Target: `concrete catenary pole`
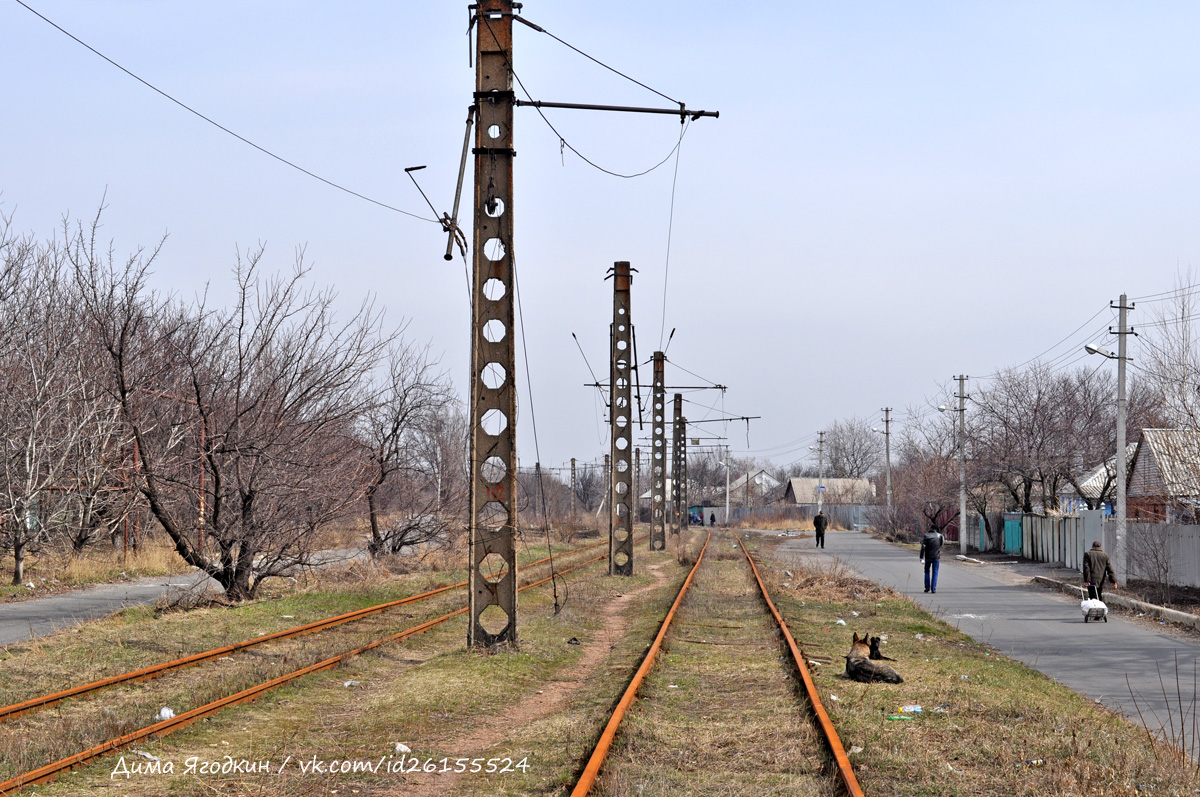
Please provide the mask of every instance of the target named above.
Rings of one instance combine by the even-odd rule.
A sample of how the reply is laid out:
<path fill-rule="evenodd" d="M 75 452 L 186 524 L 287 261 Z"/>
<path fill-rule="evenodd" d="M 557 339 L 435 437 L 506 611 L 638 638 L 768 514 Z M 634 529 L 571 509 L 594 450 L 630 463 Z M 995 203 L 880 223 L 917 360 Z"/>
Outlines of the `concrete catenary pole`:
<path fill-rule="evenodd" d="M 731 446 L 726 445 L 726 460 L 725 464 L 726 478 L 725 505 L 725 512 L 724 525 L 728 527 L 730 524 L 730 459 Z"/>
<path fill-rule="evenodd" d="M 570 508 L 570 513 L 573 521 L 576 517 L 576 502 L 577 488 L 576 465 L 576 458 L 572 457 L 570 461 L 570 481 L 571 485 Z"/>
<path fill-rule="evenodd" d="M 632 272 L 629 261 L 615 262 L 611 273 L 614 283 L 613 316 L 611 329 L 610 384 L 611 461 L 609 531 L 609 575 L 633 576 L 633 509 L 636 505 L 636 496 L 633 491 L 632 442 L 632 343 L 631 294 Z"/>
<path fill-rule="evenodd" d="M 651 481 L 651 529 L 649 545 L 651 551 L 663 551 L 666 546 L 667 507 L 665 482 L 667 477 L 665 419 L 665 354 L 657 350 L 653 355 L 652 432 L 652 445 L 650 465 Z"/>
<path fill-rule="evenodd" d="M 476 108 L 474 202 L 470 400 L 469 576 L 468 647 L 517 646 L 517 566 L 514 544 L 518 528 L 517 502 L 516 411 L 513 280 L 513 95 L 512 0 L 481 0 L 476 6 Z"/>
<path fill-rule="evenodd" d="M 640 447 L 634 449 L 634 454 L 633 461 L 634 465 L 633 478 L 633 515 L 634 523 L 640 522 L 641 492 L 640 493 L 641 479 L 641 460 Z"/>
<path fill-rule="evenodd" d="M 965 375 L 958 375 L 959 388 L 957 396 L 959 401 L 958 416 L 958 450 L 960 487 L 959 494 L 959 533 L 960 553 L 965 555 L 967 550 L 966 478 L 965 463 L 965 444 L 966 440 L 965 425 L 965 414 L 967 395 L 965 389 L 965 382 L 970 378 Z"/>
<path fill-rule="evenodd" d="M 672 485 L 671 490 L 671 534 L 678 535 L 682 527 L 681 496 L 681 480 L 683 466 L 681 462 L 681 455 L 683 451 L 683 444 L 684 429 L 682 423 L 682 394 L 675 393 L 673 403 L 672 469 L 671 474 Z"/>

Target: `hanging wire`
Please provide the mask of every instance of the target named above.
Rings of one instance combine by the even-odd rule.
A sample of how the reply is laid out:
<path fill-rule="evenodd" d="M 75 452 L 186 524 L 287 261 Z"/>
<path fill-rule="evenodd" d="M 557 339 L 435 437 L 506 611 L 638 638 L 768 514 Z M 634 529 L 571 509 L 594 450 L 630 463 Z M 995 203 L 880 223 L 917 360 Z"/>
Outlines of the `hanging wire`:
<path fill-rule="evenodd" d="M 211 125 L 266 155 L 310 177 L 338 190 L 388 210 L 419 220 L 436 224 L 442 224 L 440 220 L 428 218 L 393 206 L 355 191 L 317 174 L 273 152 L 224 126 L 144 79 L 99 51 L 28 5 L 24 0 L 14 0 L 20 5 L 45 22 L 114 67 L 171 102 Z"/>
<path fill-rule="evenodd" d="M 683 103 L 663 93 L 601 61 L 523 17 L 514 16 L 514 19 L 537 31 L 546 35 L 580 55 L 592 61 L 598 65 L 643 88 L 682 108 L 685 107 Z"/>
<path fill-rule="evenodd" d="M 676 156 L 675 165 L 672 181 L 666 251 L 664 268 L 662 318 L 660 328 L 660 350 L 662 347 L 663 337 L 665 330 L 665 320 L 667 309 L 667 303 L 671 246 L 673 238 L 673 222 L 680 152 L 682 141 L 690 121 L 681 127 L 680 135 L 674 151 Z"/>
<path fill-rule="evenodd" d="M 526 385 L 530 408 L 530 417 L 533 434 L 537 463 L 541 461 L 532 389 L 532 383 L 521 299 L 514 252 L 510 246 L 509 255 L 513 274 L 514 292 L 517 306 L 522 348 L 526 373 Z M 560 612 L 563 604 L 560 604 L 558 589 L 558 580 L 549 528 L 545 486 L 540 463 L 537 471 L 537 484 L 541 499 L 542 518 L 548 553 L 555 614 Z"/>
<path fill-rule="evenodd" d="M 643 176 L 656 170 L 668 161 L 678 150 L 682 140 L 682 132 L 678 142 L 658 163 L 642 171 L 633 173 L 622 173 L 607 169 L 586 157 L 561 134 L 549 120 L 541 108 L 531 105 L 534 109 L 559 140 L 561 147 L 565 147 L 586 163 L 599 171 L 614 177 L 625 179 L 631 179 Z M 486 15 L 480 15 L 481 20 L 499 49 L 520 89 L 530 103 L 534 102 L 533 98 L 512 66 L 505 51 L 495 34 Z M 683 128 L 686 132 L 687 125 Z"/>

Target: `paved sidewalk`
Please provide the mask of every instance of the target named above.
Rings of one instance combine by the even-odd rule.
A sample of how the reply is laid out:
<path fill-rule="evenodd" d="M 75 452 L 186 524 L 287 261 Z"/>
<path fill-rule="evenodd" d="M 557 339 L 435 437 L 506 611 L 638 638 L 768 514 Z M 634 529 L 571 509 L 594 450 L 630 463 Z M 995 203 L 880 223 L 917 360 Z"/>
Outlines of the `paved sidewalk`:
<path fill-rule="evenodd" d="M 37 598 L 0 605 L 0 646 L 43 636 L 88 620 L 105 616 L 134 605 L 154 604 L 161 596 L 185 590 L 194 590 L 208 578 L 197 573 L 172 576 L 149 577 L 117 584 L 104 585 L 42 598 Z"/>
<path fill-rule="evenodd" d="M 892 587 L 975 639 L 1038 670 L 1075 691 L 1125 714 L 1135 722 L 1141 722 L 1133 694 L 1149 729 L 1167 737 L 1173 711 L 1174 728 L 1185 728 L 1184 748 L 1196 752 L 1195 726 L 1192 715 L 1199 707 L 1195 674 L 1200 673 L 1200 643 L 1113 614 L 1107 623 L 1083 623 L 1078 599 L 1029 584 L 1031 566 L 975 565 L 955 560 L 949 544 L 943 551 L 937 594 L 923 593 L 923 573 L 916 551 L 884 542 L 862 532 L 828 532 L 825 550 L 814 551 L 812 538 L 784 537 L 778 553 L 839 560 L 868 579 Z M 1189 714 L 1181 723 L 1180 706 Z M 776 536 L 775 532 L 758 532 L 766 536 Z"/>
<path fill-rule="evenodd" d="M 220 585 L 197 571 L 185 574 L 151 577 L 125 582 L 97 586 L 42 598 L 36 598 L 0 605 L 0 646 L 44 636 L 86 621 L 106 616 L 132 606 L 153 604 L 162 597 L 184 592 L 211 589 L 220 592 Z M 317 552 L 313 557 L 317 567 L 366 558 L 366 552 L 359 549 L 337 549 Z"/>

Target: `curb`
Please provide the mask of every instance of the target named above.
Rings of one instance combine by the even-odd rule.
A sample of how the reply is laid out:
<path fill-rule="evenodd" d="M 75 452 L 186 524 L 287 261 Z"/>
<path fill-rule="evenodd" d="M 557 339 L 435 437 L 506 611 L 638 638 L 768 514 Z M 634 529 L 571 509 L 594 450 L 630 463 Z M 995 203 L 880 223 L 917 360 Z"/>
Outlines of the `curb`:
<path fill-rule="evenodd" d="M 1106 596 L 1106 603 L 1142 612 L 1150 616 L 1155 616 L 1167 621 L 1200 629 L 1200 616 L 1195 615 L 1143 602 L 1122 596 L 1110 594 Z M 1083 588 L 1043 576 L 1032 576 L 1034 581 L 1051 587 L 1073 596 L 1083 599 Z"/>

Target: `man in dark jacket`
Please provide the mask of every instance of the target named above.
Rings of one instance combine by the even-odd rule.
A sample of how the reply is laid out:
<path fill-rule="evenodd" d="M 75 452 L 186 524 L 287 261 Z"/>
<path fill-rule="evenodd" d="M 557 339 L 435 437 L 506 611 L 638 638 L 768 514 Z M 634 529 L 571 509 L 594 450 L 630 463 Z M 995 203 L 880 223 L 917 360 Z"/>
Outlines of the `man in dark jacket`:
<path fill-rule="evenodd" d="M 828 525 L 828 519 L 821 511 L 817 514 L 813 521 L 816 541 L 815 546 L 823 549 L 825 546 L 825 532 Z"/>
<path fill-rule="evenodd" d="M 1103 601 L 1103 587 L 1106 580 L 1110 581 L 1114 588 L 1118 586 L 1112 566 L 1108 556 L 1103 550 L 1099 540 L 1093 542 L 1091 549 L 1084 555 L 1082 571 L 1084 585 L 1094 587 L 1089 590 L 1089 596 Z"/>
<path fill-rule="evenodd" d="M 924 591 L 928 593 L 936 593 L 941 551 L 944 541 L 943 535 L 937 531 L 936 526 L 931 525 L 921 542 L 919 552 L 920 559 L 924 565 Z"/>

